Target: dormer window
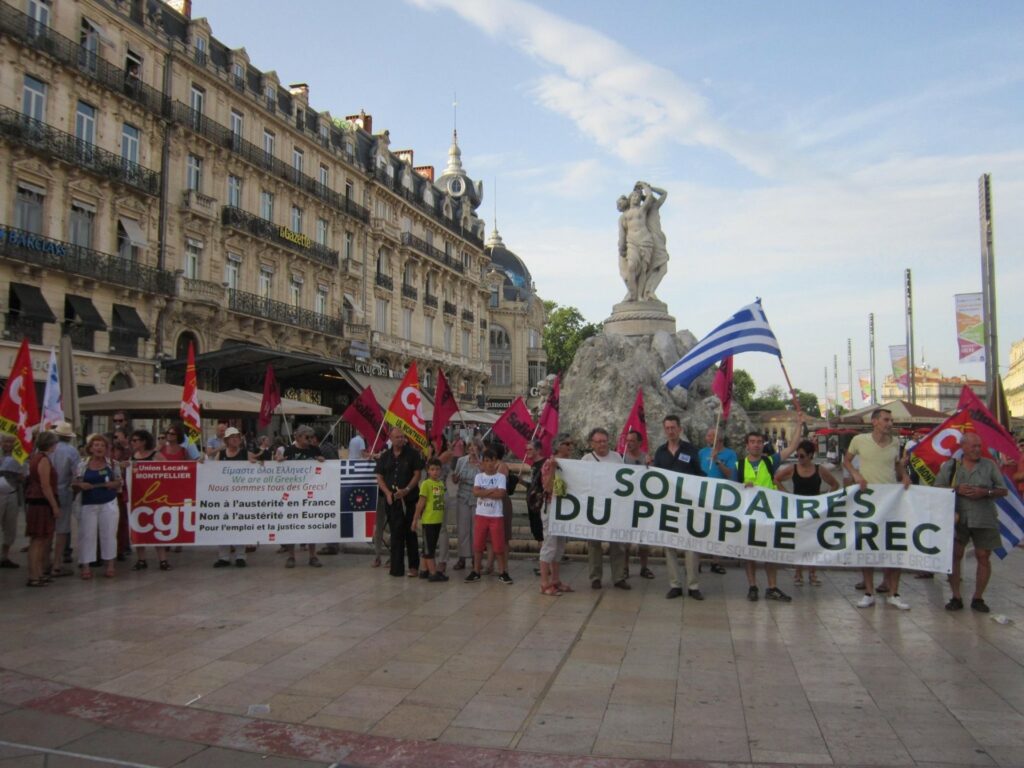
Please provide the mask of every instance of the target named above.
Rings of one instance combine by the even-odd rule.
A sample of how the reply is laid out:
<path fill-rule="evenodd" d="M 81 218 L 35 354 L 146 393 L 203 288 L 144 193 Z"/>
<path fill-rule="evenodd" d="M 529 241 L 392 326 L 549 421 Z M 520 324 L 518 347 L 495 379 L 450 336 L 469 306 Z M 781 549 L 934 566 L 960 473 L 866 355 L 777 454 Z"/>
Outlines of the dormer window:
<path fill-rule="evenodd" d="M 232 66 L 232 83 L 235 88 L 240 91 L 244 91 L 245 85 L 245 68 L 243 64 L 239 62 L 235 62 Z"/>
<path fill-rule="evenodd" d="M 276 109 L 276 88 L 272 83 L 265 86 L 265 96 L 267 109 L 273 113 Z"/>
<path fill-rule="evenodd" d="M 207 41 L 204 37 L 197 36 L 194 40 L 194 59 L 196 63 L 202 66 L 205 66 L 207 61 Z"/>

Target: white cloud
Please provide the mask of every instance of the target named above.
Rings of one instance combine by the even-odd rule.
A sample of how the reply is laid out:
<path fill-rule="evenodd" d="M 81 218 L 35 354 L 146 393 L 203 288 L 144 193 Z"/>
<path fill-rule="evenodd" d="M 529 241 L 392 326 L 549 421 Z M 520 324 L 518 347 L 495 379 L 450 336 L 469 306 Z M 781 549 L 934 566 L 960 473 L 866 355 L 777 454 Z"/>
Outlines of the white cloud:
<path fill-rule="evenodd" d="M 532 91 L 543 106 L 572 120 L 587 137 L 629 163 L 649 162 L 665 145 L 701 145 L 724 152 L 755 172 L 766 173 L 775 165 L 768 154 L 753 141 L 735 136 L 710 114 L 704 97 L 670 70 L 656 66 L 594 29 L 565 20 L 545 10 L 519 0 L 411 0 L 423 9 L 449 8 L 493 37 L 504 39 L 556 71 L 540 77 Z"/>

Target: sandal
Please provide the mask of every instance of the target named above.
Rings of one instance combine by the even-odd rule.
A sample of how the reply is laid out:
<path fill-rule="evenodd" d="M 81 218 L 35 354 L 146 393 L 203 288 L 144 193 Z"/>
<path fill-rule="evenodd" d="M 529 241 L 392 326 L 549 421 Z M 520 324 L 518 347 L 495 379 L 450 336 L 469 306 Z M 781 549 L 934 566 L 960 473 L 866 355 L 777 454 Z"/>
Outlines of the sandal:
<path fill-rule="evenodd" d="M 549 585 L 540 589 L 540 594 L 547 596 L 552 596 L 557 597 L 562 595 L 562 592 L 554 585 Z"/>
<path fill-rule="evenodd" d="M 822 586 L 822 582 L 816 575 L 809 578 L 809 584 L 813 586 Z"/>
<path fill-rule="evenodd" d="M 560 592 L 565 593 L 570 593 L 575 591 L 571 586 L 560 581 L 557 585 L 554 585 Z"/>
<path fill-rule="evenodd" d="M 140 571 L 148 569 L 148 564 L 146 560 L 138 560 L 132 567 L 132 571 Z"/>
<path fill-rule="evenodd" d="M 26 587 L 45 587 L 46 585 L 45 580 L 41 579 L 29 579 L 26 583 Z"/>
<path fill-rule="evenodd" d="M 93 574 L 91 570 L 87 568 L 81 570 L 80 576 L 82 580 L 90 580 L 93 578 Z"/>
<path fill-rule="evenodd" d="M 651 569 L 645 567 L 640 570 L 640 576 L 645 579 L 654 579 L 655 575 Z"/>
<path fill-rule="evenodd" d="M 172 569 L 171 564 L 166 560 L 159 560 L 159 566 L 160 570 L 164 571 L 168 571 Z"/>
<path fill-rule="evenodd" d="M 380 567 L 381 565 L 381 558 L 376 556 L 372 562 L 371 567 L 376 568 Z"/>

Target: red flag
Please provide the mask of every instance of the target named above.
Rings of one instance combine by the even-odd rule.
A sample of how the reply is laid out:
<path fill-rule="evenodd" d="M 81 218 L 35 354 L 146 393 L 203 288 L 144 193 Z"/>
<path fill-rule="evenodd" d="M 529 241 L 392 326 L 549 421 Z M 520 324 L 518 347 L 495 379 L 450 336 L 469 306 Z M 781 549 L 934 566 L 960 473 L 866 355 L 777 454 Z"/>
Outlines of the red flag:
<path fill-rule="evenodd" d="M 721 418 L 722 422 L 727 422 L 731 408 L 733 389 L 733 356 L 728 356 L 723 359 L 717 371 L 712 384 L 712 392 L 718 397 L 722 404 L 722 414 Z"/>
<path fill-rule="evenodd" d="M 33 449 L 33 439 L 32 430 L 41 421 L 37 403 L 28 342 L 28 338 L 24 338 L 14 360 L 10 374 L 0 402 L 0 432 L 15 435 L 15 444 L 12 455 L 18 462 L 24 463 Z"/>
<path fill-rule="evenodd" d="M 553 382 L 551 391 L 539 418 L 538 438 L 543 442 L 544 456 L 550 456 L 552 452 L 552 443 L 558 433 L 559 425 L 560 395 L 560 377 L 556 376 Z"/>
<path fill-rule="evenodd" d="M 929 485 L 933 484 L 936 476 L 943 463 L 955 455 L 959 450 L 960 438 L 964 432 L 974 431 L 980 436 L 984 450 L 995 450 L 1012 460 L 1020 462 L 1021 453 L 1014 440 L 998 423 L 988 410 L 968 387 L 964 387 L 960 401 L 962 408 L 925 436 L 910 452 L 910 463 L 923 482 Z"/>
<path fill-rule="evenodd" d="M 617 448 L 618 453 L 624 455 L 627 437 L 630 431 L 640 432 L 641 438 L 641 449 L 645 454 L 648 449 L 648 438 L 642 388 L 638 388 L 634 404 L 628 418 L 623 427 L 619 437 Z"/>
<path fill-rule="evenodd" d="M 380 428 L 384 419 L 384 415 L 374 395 L 371 387 L 367 387 L 360 394 L 348 407 L 342 415 L 342 419 L 352 425 L 365 439 L 369 452 L 374 453 L 378 450 L 378 446 L 375 442 L 380 435 Z"/>
<path fill-rule="evenodd" d="M 958 405 L 958 409 L 967 411 L 970 416 L 974 431 L 978 433 L 985 447 L 1015 459 L 1019 459 L 1020 453 L 1013 435 L 1007 430 L 969 387 L 964 385 Z"/>
<path fill-rule="evenodd" d="M 419 387 L 417 370 L 415 360 L 409 368 L 390 404 L 384 418 L 384 422 L 392 427 L 398 427 L 422 453 L 427 453 L 428 443 L 426 433 L 426 421 L 423 411 L 422 397 Z"/>
<path fill-rule="evenodd" d="M 179 413 L 188 433 L 189 440 L 198 446 L 200 442 L 201 430 L 201 417 L 196 372 L 194 349 L 193 341 L 189 343 L 186 371 L 181 404 L 179 409 Z"/>
<path fill-rule="evenodd" d="M 268 363 L 265 376 L 263 393 L 258 420 L 258 428 L 263 429 L 270 424 L 274 412 L 281 403 L 281 399 L 279 387 L 271 364 Z"/>
<path fill-rule="evenodd" d="M 443 373 L 439 368 L 434 403 L 433 418 L 430 430 L 430 437 L 436 452 L 440 453 L 441 449 L 443 431 L 453 415 L 459 411 L 459 407 Z"/>
<path fill-rule="evenodd" d="M 511 405 L 492 427 L 492 431 L 501 439 L 512 453 L 518 456 L 523 456 L 535 429 L 529 410 L 520 395 Z"/>

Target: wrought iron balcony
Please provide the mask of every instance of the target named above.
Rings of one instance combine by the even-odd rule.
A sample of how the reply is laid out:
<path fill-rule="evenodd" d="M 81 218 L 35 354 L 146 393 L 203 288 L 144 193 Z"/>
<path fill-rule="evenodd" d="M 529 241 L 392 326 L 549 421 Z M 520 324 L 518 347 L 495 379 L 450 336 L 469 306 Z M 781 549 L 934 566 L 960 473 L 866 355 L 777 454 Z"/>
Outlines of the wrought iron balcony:
<path fill-rule="evenodd" d="M 95 53 L 33 19 L 21 11 L 5 3 L 0 3 L 0 33 L 16 39 L 24 45 L 47 55 L 91 80 L 139 104 L 155 114 L 164 115 L 166 99 L 161 91 L 145 84 L 137 77 L 101 58 Z"/>
<path fill-rule="evenodd" d="M 171 106 L 172 118 L 216 145 L 226 148 L 247 161 L 341 211 L 364 223 L 370 223 L 370 213 L 368 209 L 357 204 L 349 198 L 330 189 L 315 179 L 298 171 L 290 165 L 266 152 L 262 148 L 246 140 L 226 127 L 212 120 L 183 103 L 176 100 Z"/>
<path fill-rule="evenodd" d="M 402 284 L 401 289 L 402 297 L 416 301 L 418 297 L 418 291 L 416 287 L 406 284 Z"/>
<path fill-rule="evenodd" d="M 109 332 L 110 353 L 120 356 L 138 358 L 139 338 L 135 333 L 127 333 L 112 327 Z"/>
<path fill-rule="evenodd" d="M 343 326 L 341 318 L 332 317 L 288 304 L 234 289 L 228 289 L 229 309 L 239 313 L 294 326 L 333 336 L 342 336 Z"/>
<path fill-rule="evenodd" d="M 435 309 L 438 307 L 438 297 L 429 294 L 425 294 L 424 301 L 424 305 L 428 307 Z"/>
<path fill-rule="evenodd" d="M 403 232 L 401 236 L 401 241 L 404 246 L 410 247 L 422 254 L 460 273 L 464 273 L 464 268 L 462 263 L 448 255 L 448 254 L 409 232 Z"/>
<path fill-rule="evenodd" d="M 457 314 L 457 308 L 455 304 L 444 300 L 443 309 L 444 314 L 453 316 Z"/>
<path fill-rule="evenodd" d="M 24 316 L 19 313 L 9 312 L 5 316 L 6 321 L 4 331 L 5 335 L 16 340 L 26 336 L 30 343 L 39 345 L 43 343 L 44 322 L 40 319 Z"/>
<path fill-rule="evenodd" d="M 173 273 L 139 264 L 115 255 L 106 254 L 66 242 L 49 239 L 21 229 L 0 225 L 0 256 L 46 268 L 83 276 L 100 282 L 116 284 L 154 294 L 172 295 L 175 290 L 175 282 Z"/>
<path fill-rule="evenodd" d="M 461 315 L 462 320 L 469 323 L 473 323 L 475 317 L 473 311 L 468 309 L 463 309 Z"/>
<path fill-rule="evenodd" d="M 389 275 L 378 272 L 375 276 L 375 284 L 388 290 L 393 290 L 393 278 Z"/>
<path fill-rule="evenodd" d="M 126 185 L 152 196 L 158 195 L 160 188 L 160 174 L 75 137 L 43 122 L 33 119 L 22 113 L 5 107 L 0 107 L 0 135 L 12 142 L 28 148 L 49 158 L 54 157 L 94 173 L 100 176 Z"/>
<path fill-rule="evenodd" d="M 223 206 L 222 211 L 222 224 L 288 249 L 325 265 L 336 268 L 339 263 L 339 253 L 315 242 L 311 238 L 232 206 Z"/>

